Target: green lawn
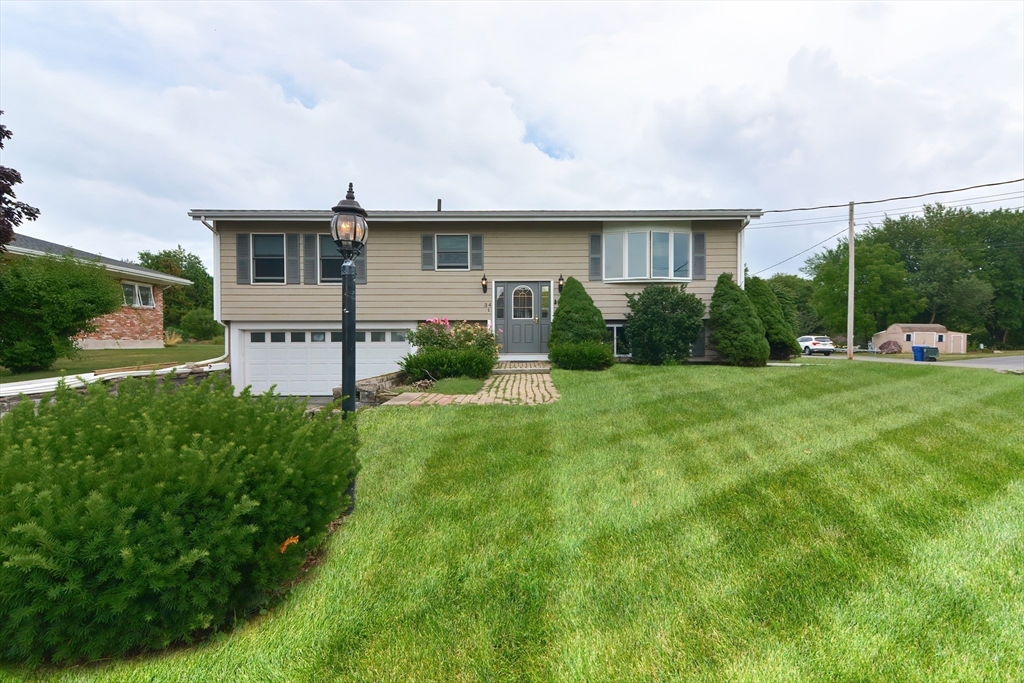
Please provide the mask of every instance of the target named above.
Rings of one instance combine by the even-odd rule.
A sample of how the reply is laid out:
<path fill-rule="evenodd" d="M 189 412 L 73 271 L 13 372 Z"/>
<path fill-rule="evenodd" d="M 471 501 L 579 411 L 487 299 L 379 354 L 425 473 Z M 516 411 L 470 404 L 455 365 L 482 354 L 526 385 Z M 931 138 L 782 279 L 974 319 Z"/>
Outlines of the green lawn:
<path fill-rule="evenodd" d="M 205 360 L 221 356 L 224 352 L 223 342 L 216 343 L 183 343 L 174 347 L 151 349 L 113 349 L 81 351 L 76 359 L 59 358 L 49 370 L 23 373 L 15 375 L 5 368 L 0 367 L 0 382 L 12 382 L 51 377 L 57 377 L 63 374 L 71 375 L 92 372 L 96 370 L 175 362 L 181 363 Z"/>
<path fill-rule="evenodd" d="M 836 362 L 785 368 L 672 367 L 651 369 L 620 365 L 604 373 L 553 371 L 562 399 L 553 405 L 378 408 L 358 415 L 363 446 L 356 510 L 332 538 L 326 559 L 278 608 L 218 641 L 147 658 L 48 672 L 56 680 L 109 681 L 642 681 L 665 680 L 724 681 L 1020 681 L 1024 670 L 1024 379 L 992 372 L 899 365 Z"/>

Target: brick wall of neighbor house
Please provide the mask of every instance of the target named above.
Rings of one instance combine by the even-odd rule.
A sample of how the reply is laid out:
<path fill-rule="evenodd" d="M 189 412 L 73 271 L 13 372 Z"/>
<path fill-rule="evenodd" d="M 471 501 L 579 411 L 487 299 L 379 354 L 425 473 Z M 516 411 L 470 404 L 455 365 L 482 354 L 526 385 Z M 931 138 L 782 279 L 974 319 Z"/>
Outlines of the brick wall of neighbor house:
<path fill-rule="evenodd" d="M 155 306 L 151 308 L 135 308 L 123 305 L 120 310 L 95 319 L 96 331 L 79 338 L 78 346 L 84 350 L 97 349 L 124 348 L 162 348 L 164 331 L 163 322 L 163 291 L 159 285 L 153 285 L 153 295 Z"/>

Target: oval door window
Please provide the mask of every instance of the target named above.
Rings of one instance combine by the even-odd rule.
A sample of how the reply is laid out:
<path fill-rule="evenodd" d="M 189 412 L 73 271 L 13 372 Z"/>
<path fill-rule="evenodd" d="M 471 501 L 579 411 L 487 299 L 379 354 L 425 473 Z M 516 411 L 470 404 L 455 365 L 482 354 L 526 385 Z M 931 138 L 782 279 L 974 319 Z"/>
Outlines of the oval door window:
<path fill-rule="evenodd" d="M 533 308 L 533 292 L 531 288 L 527 286 L 518 286 L 513 293 L 513 319 L 526 319 L 534 317 Z"/>

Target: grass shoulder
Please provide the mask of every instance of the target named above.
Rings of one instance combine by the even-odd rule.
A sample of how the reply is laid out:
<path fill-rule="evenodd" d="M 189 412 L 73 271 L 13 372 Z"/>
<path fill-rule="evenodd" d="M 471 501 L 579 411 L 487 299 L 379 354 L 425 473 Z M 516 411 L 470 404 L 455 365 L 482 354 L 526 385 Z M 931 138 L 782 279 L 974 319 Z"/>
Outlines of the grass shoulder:
<path fill-rule="evenodd" d="M 430 393 L 437 393 L 450 395 L 469 394 L 475 394 L 481 390 L 485 380 L 466 377 L 454 377 L 440 380 L 433 385 L 429 390 Z"/>
<path fill-rule="evenodd" d="M 224 352 L 223 342 L 217 343 L 185 343 L 172 347 L 149 349 L 108 349 L 80 351 L 76 358 L 59 358 L 50 369 L 39 371 L 14 374 L 6 368 L 0 367 L 0 382 L 8 383 L 68 375 L 82 374 L 104 369 L 137 367 L 151 364 L 196 362 L 221 356 Z"/>

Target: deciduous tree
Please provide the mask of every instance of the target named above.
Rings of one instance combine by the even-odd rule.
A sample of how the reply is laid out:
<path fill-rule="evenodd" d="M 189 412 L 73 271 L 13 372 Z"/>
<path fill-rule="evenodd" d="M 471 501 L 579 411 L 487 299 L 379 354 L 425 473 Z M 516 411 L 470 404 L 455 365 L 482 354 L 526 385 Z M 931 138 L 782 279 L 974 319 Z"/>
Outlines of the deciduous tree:
<path fill-rule="evenodd" d="M 39 216 L 39 209 L 17 200 L 13 187 L 22 183 L 22 178 L 19 172 L 15 169 L 0 165 L 0 252 L 6 251 L 6 245 L 14 240 L 14 228 L 18 227 L 25 220 L 33 221 Z M 0 150 L 4 150 L 4 141 L 13 138 L 13 133 L 0 122 Z M 0 109 L 0 116 L 4 113 Z"/>

